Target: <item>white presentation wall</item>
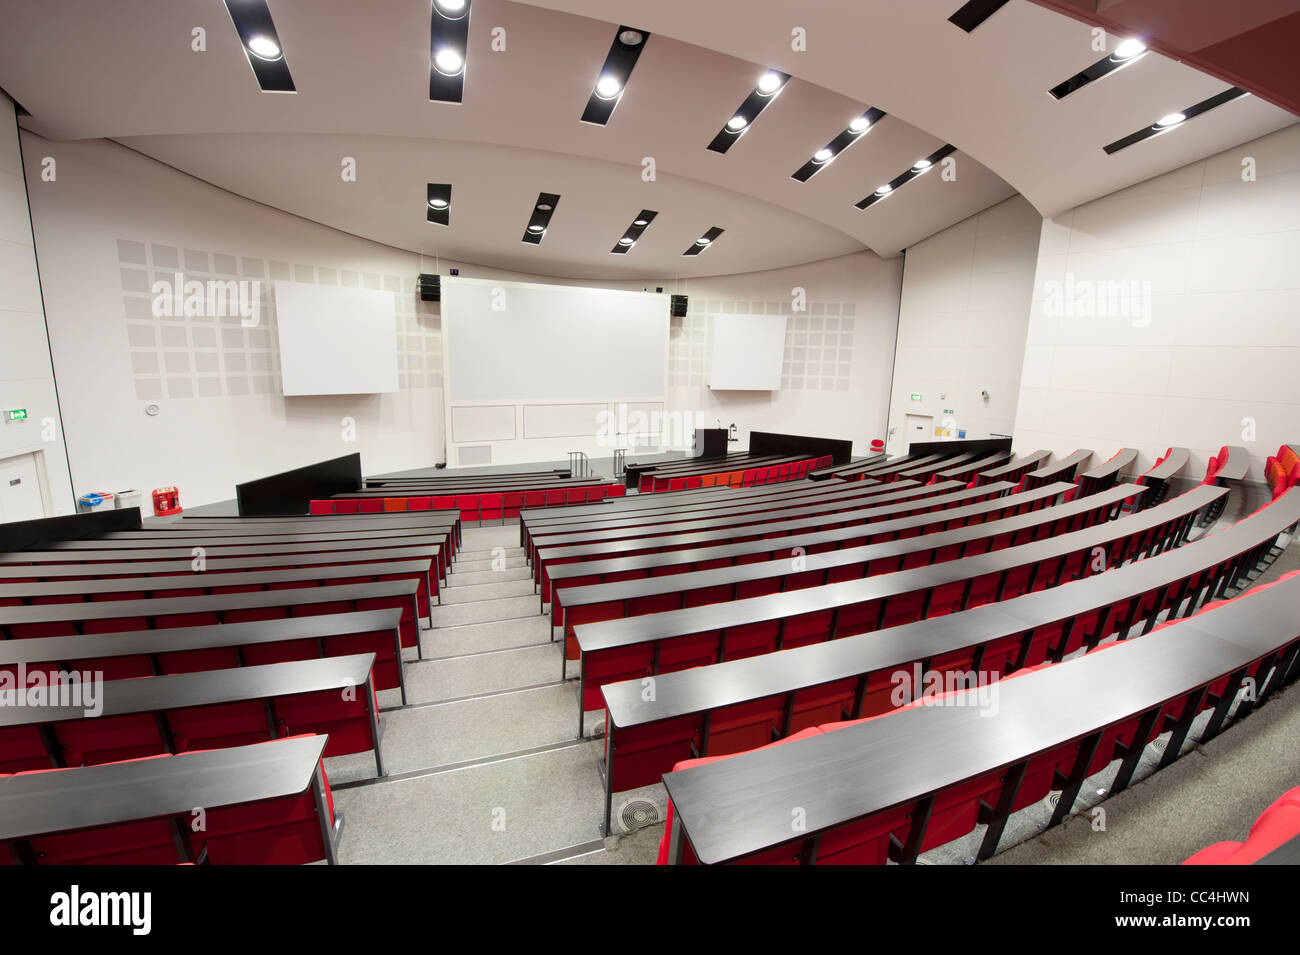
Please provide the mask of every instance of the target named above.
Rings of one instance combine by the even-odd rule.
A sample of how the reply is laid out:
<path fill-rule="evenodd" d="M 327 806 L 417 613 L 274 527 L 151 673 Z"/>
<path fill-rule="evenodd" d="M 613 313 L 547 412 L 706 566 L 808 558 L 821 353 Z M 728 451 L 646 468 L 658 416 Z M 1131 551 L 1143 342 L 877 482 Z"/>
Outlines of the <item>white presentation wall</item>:
<path fill-rule="evenodd" d="M 398 391 L 396 332 L 396 304 L 394 292 L 278 281 L 274 285 L 283 391 L 286 396 L 390 393 Z"/>
<path fill-rule="evenodd" d="M 775 391 L 780 388 L 786 335 L 786 315 L 727 315 L 713 316 L 709 388 L 713 390 L 760 390 Z"/>
<path fill-rule="evenodd" d="M 441 319 L 449 465 L 561 460 L 569 450 L 582 450 L 593 456 L 608 456 L 614 447 L 632 445 L 617 432 L 618 405 L 662 411 L 666 385 L 670 296 L 666 294 L 444 277 L 441 284 Z"/>

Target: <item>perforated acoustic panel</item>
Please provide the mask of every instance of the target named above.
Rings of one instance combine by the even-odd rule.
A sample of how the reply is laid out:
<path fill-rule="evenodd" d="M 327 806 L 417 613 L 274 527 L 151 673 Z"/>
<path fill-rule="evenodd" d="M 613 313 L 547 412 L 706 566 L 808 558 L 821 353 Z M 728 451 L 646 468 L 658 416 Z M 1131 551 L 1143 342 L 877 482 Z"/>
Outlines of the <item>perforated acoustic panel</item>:
<path fill-rule="evenodd" d="M 442 387 L 440 316 L 438 304 L 418 302 L 414 278 L 278 261 L 121 238 L 117 243 L 127 337 L 136 398 L 143 400 L 220 397 L 280 393 L 280 370 L 272 284 L 277 280 L 392 291 L 397 295 L 397 337 L 399 389 Z M 250 304 L 256 287 L 258 324 L 245 328 L 237 311 L 222 315 L 209 308 L 208 283 L 242 294 Z M 189 282 L 199 282 L 205 290 L 203 307 L 176 310 L 175 290 L 178 276 L 183 306 Z M 169 309 L 154 292 L 159 282 L 173 296 Z"/>
<path fill-rule="evenodd" d="M 784 314 L 788 316 L 781 384 L 781 389 L 806 390 L 849 391 L 854 343 L 856 302 L 808 302 L 806 311 L 794 312 L 788 302 L 752 302 L 696 299 L 691 297 L 686 318 L 670 318 L 668 380 L 669 387 L 707 386 L 711 337 L 712 315 L 717 314 Z"/>

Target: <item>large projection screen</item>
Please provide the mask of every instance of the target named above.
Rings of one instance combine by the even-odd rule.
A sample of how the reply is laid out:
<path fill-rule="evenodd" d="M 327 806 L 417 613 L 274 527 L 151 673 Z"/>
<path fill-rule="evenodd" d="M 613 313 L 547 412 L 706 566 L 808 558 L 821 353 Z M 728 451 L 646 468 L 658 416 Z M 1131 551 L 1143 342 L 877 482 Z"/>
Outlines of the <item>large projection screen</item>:
<path fill-rule="evenodd" d="M 709 388 L 715 390 L 776 390 L 780 388 L 786 331 L 786 317 L 781 315 L 715 315 L 713 319 Z"/>
<path fill-rule="evenodd" d="M 443 277 L 441 288 L 441 315 L 448 403 L 500 401 L 566 401 L 594 399 L 663 397 L 666 385 L 669 295 L 663 294 Z"/>
<path fill-rule="evenodd" d="M 398 388 L 395 293 L 387 291 L 276 281 L 274 285 L 283 391 L 286 396 L 360 394 L 396 392 Z"/>

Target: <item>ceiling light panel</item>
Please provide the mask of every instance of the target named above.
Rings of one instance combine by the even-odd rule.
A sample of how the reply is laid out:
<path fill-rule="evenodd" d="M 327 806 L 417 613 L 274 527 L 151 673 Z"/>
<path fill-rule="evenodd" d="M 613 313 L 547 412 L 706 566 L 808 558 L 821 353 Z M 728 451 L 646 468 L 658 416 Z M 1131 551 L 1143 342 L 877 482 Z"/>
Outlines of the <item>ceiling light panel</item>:
<path fill-rule="evenodd" d="M 1148 126 L 1103 147 L 1106 154 L 1112 154 L 1142 141 L 1171 131 L 1178 128 L 1195 117 L 1242 96 L 1247 95 L 1246 91 L 1238 87 L 1231 87 L 1215 96 L 1175 113 L 1171 113 Z"/>
<path fill-rule="evenodd" d="M 873 107 L 854 119 L 830 142 L 822 149 L 817 152 L 791 176 L 795 180 L 805 182 L 830 163 L 842 152 L 869 132 L 887 113 Z"/>
<path fill-rule="evenodd" d="M 1122 41 L 1116 47 L 1115 51 L 1078 73 L 1054 87 L 1049 92 L 1055 99 L 1060 100 L 1080 89 L 1084 86 L 1111 74 L 1141 59 L 1147 52 L 1145 45 L 1137 40 L 1131 39 Z"/>
<path fill-rule="evenodd" d="M 642 234 L 657 215 L 657 211 L 649 210 L 642 210 L 610 251 L 614 254 L 625 254 L 630 251 Z"/>
<path fill-rule="evenodd" d="M 263 92 L 295 93 L 296 89 L 289 71 L 282 46 L 265 0 L 225 0 L 225 5 L 238 34 L 247 59 Z"/>
<path fill-rule="evenodd" d="M 428 183 L 427 187 L 426 206 L 427 221 L 445 226 L 449 224 L 449 216 L 452 188 L 450 184 L 442 184 Z"/>
<path fill-rule="evenodd" d="M 620 25 L 616 31 L 609 52 L 595 81 L 592 92 L 581 118 L 583 122 L 604 126 L 611 117 L 621 98 L 639 57 L 650 35 L 647 31 Z"/>
<path fill-rule="evenodd" d="M 543 193 L 539 194 L 530 216 L 529 221 L 522 238 L 523 242 L 536 245 L 540 244 L 545 235 L 552 217 L 560 199 L 558 194 Z"/>
<path fill-rule="evenodd" d="M 433 0 L 431 5 L 429 99 L 436 102 L 453 103 L 462 102 L 467 64 L 468 38 L 472 0 Z"/>
<path fill-rule="evenodd" d="M 885 184 L 881 185 L 870 195 L 855 204 L 858 209 L 864 210 L 892 194 L 908 183 L 931 170 L 950 154 L 956 151 L 956 147 L 949 143 L 934 152 L 917 160 L 910 168 Z"/>
<path fill-rule="evenodd" d="M 712 227 L 691 245 L 683 254 L 689 256 L 699 255 L 709 248 L 724 231 L 721 227 Z"/>
<path fill-rule="evenodd" d="M 949 21 L 968 33 L 973 31 L 991 17 L 1006 4 L 1009 0 L 970 0 L 949 17 Z"/>
<path fill-rule="evenodd" d="M 750 93 L 706 148 L 717 153 L 725 154 L 753 123 L 759 115 L 779 94 L 790 78 L 789 74 L 774 70 L 770 70 L 761 75 L 754 90 Z"/>

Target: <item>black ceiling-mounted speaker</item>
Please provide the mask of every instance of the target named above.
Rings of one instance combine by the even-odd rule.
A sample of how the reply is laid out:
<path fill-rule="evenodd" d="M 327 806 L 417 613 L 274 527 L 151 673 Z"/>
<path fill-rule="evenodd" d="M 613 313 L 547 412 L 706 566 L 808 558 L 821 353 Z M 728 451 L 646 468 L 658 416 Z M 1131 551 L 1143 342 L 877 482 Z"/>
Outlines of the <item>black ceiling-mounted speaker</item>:
<path fill-rule="evenodd" d="M 688 305 L 688 300 L 687 296 L 673 294 L 670 299 L 670 313 L 671 317 L 686 317 Z"/>
<path fill-rule="evenodd" d="M 418 277 L 417 285 L 420 301 L 440 302 L 440 276 L 436 274 L 421 273 Z"/>

